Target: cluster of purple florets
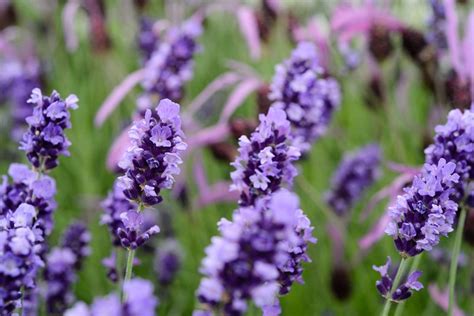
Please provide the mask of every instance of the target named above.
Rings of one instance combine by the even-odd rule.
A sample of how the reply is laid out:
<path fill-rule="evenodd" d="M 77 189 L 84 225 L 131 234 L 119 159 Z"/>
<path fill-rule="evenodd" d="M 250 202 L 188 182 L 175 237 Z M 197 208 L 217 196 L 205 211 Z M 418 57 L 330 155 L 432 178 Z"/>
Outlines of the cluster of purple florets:
<path fill-rule="evenodd" d="M 169 99 L 178 102 L 182 99 L 184 90 L 184 84 L 192 78 L 194 64 L 193 60 L 194 54 L 198 51 L 199 47 L 196 41 L 197 37 L 201 34 L 201 22 L 197 20 L 192 19 L 187 21 L 179 27 L 174 27 L 170 28 L 157 44 L 157 38 L 152 38 L 153 26 L 149 24 L 145 25 L 141 41 L 143 48 L 147 50 L 150 57 L 145 64 L 145 77 L 142 84 L 145 91 L 144 95 L 139 99 L 138 103 L 140 112 L 150 107 L 150 103 L 157 99 Z M 153 47 L 154 49 L 152 53 L 148 51 Z"/>
<path fill-rule="evenodd" d="M 158 301 L 153 294 L 154 289 L 152 283 L 143 279 L 135 278 L 125 283 L 123 288 L 125 300 L 121 302 L 120 297 L 116 294 L 111 294 L 107 296 L 95 299 L 91 306 L 89 308 L 84 302 L 78 302 L 71 308 L 65 312 L 64 316 L 101 316 L 105 315 L 124 316 L 154 316 Z"/>
<path fill-rule="evenodd" d="M 35 88 L 28 102 L 34 104 L 33 114 L 25 119 L 29 127 L 22 139 L 20 149 L 26 152 L 27 157 L 31 164 L 36 168 L 44 170 L 52 169 L 58 165 L 58 157 L 61 155 L 69 155 L 68 149 L 71 144 L 64 133 L 64 130 L 71 127 L 70 116 L 69 109 L 77 109 L 78 98 L 74 95 L 68 96 L 64 101 L 55 90 L 49 97 L 43 96 L 41 90 Z"/>
<path fill-rule="evenodd" d="M 453 162 L 456 166 L 454 171 L 460 176 L 460 180 L 455 187 L 456 191 L 455 201 L 459 203 L 465 196 L 472 193 L 469 190 L 469 184 L 474 178 L 474 114 L 470 109 L 463 112 L 458 109 L 454 109 L 448 114 L 447 123 L 444 125 L 440 125 L 435 128 L 436 133 L 433 144 L 426 148 L 425 153 L 427 162 L 433 164 L 437 162 L 442 158 L 449 162 Z"/>
<path fill-rule="evenodd" d="M 422 273 L 419 271 L 415 271 L 410 274 L 402 284 L 397 287 L 394 291 L 392 291 L 393 281 L 390 269 L 391 265 L 391 259 L 389 256 L 385 265 L 378 267 L 374 266 L 373 269 L 380 273 L 381 279 L 376 282 L 376 287 L 379 292 L 384 298 L 398 302 L 408 299 L 412 294 L 413 290 L 418 291 L 424 287 L 418 280 Z"/>
<path fill-rule="evenodd" d="M 325 133 L 335 110 L 339 107 L 341 98 L 339 85 L 336 80 L 326 74 L 324 70 L 320 65 L 316 47 L 313 43 L 307 42 L 301 42 L 293 52 L 290 58 L 280 65 L 276 66 L 276 73 L 273 79 L 270 92 L 269 97 L 273 102 L 273 106 L 284 110 L 292 127 L 292 133 L 295 139 L 295 142 L 302 152 L 306 152 L 310 150 L 312 143 Z"/>
<path fill-rule="evenodd" d="M 72 285 L 76 280 L 78 272 L 86 256 L 90 254 L 89 244 L 91 236 L 84 224 L 80 223 L 75 223 L 70 225 L 64 233 L 62 242 L 60 247 L 53 248 L 46 258 L 46 267 L 44 271 L 44 278 L 47 283 L 46 294 L 46 306 L 48 313 L 54 315 L 63 314 L 66 309 L 74 300 L 74 296 L 72 292 Z"/>
<path fill-rule="evenodd" d="M 250 138 L 244 135 L 239 140 L 239 155 L 232 164 L 236 170 L 231 173 L 231 177 L 233 181 L 231 189 L 241 192 L 239 204 L 243 206 L 253 205 L 258 197 L 264 196 L 276 191 L 282 187 L 291 187 L 294 178 L 297 174 L 297 170 L 292 163 L 300 158 L 300 150 L 292 144 L 293 139 L 290 134 L 290 124 L 284 111 L 271 107 L 267 115 L 260 114 L 260 124 L 255 131 L 251 134 Z"/>
<path fill-rule="evenodd" d="M 29 128 L 22 139 L 21 148 L 27 152 L 27 156 L 33 166 L 32 170 L 26 165 L 14 163 L 10 165 L 8 172 L 10 182 L 7 176 L 3 176 L 0 188 L 0 263 L 0 289 L 0 315 L 10 315 L 17 307 L 23 307 L 21 300 L 27 292 L 34 296 L 38 269 L 44 266 L 44 258 L 47 250 L 45 239 L 50 234 L 53 227 L 53 213 L 57 207 L 54 198 L 56 190 L 55 180 L 43 173 L 57 166 L 58 155 L 67 154 L 67 148 L 70 144 L 64 134 L 64 129 L 70 126 L 68 109 L 77 107 L 77 98 L 71 95 L 64 102 L 55 91 L 51 97 L 43 97 L 40 89 L 34 89 L 29 101 L 36 105 L 33 111 L 33 115 L 27 118 Z"/>
<path fill-rule="evenodd" d="M 424 250 L 430 250 L 438 244 L 441 236 L 445 236 L 453 230 L 453 226 L 458 206 L 454 198 L 456 193 L 453 187 L 459 180 L 459 176 L 455 171 L 456 166 L 454 162 L 448 162 L 443 158 L 436 164 L 425 164 L 420 175 L 416 176 L 411 186 L 405 189 L 405 194 L 398 197 L 396 204 L 389 209 L 391 221 L 386 229 L 386 233 L 394 238 L 396 249 L 404 256 L 414 256 L 420 253 Z"/>
<path fill-rule="evenodd" d="M 197 293 L 199 301 L 204 305 L 203 310 L 220 311 L 227 315 L 242 315 L 247 309 L 247 301 L 252 300 L 259 307 L 272 306 L 279 303 L 277 297 L 281 290 L 280 281 L 291 277 L 285 274 L 292 263 L 292 255 L 301 244 L 305 243 L 304 239 L 313 241 L 308 220 L 301 212 L 298 199 L 295 194 L 285 190 L 281 190 L 257 201 L 256 206 L 242 207 L 234 212 L 232 221 L 222 219 L 219 224 L 220 237 L 214 237 L 211 244 L 206 250 L 206 257 L 202 263 L 201 271 L 205 276 L 202 280 Z"/>
<path fill-rule="evenodd" d="M 369 145 L 360 149 L 356 152 L 347 154 L 343 159 L 332 179 L 330 191 L 326 195 L 326 202 L 338 216 L 342 216 L 347 215 L 356 201 L 361 198 L 363 191 L 372 185 L 379 175 L 379 168 L 381 160 L 381 152 L 378 145 Z"/>
<path fill-rule="evenodd" d="M 161 101 L 154 112 L 147 110 L 144 118 L 136 123 L 129 132 L 130 139 L 132 144 L 120 162 L 119 167 L 125 170 L 125 175 L 118 178 L 118 184 L 128 199 L 145 206 L 152 206 L 162 202 L 162 197 L 160 193 L 161 189 L 170 189 L 174 181 L 174 176 L 180 172 L 179 165 L 183 162 L 179 154 L 186 149 L 186 145 L 183 141 L 183 135 L 179 113 L 179 105 L 166 99 Z"/>

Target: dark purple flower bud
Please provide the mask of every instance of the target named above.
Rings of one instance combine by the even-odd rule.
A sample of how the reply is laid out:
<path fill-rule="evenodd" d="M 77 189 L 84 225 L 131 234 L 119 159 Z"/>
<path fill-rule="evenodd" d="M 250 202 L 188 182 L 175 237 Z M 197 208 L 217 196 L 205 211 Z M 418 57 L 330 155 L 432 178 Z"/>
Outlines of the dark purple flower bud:
<path fill-rule="evenodd" d="M 332 292 L 337 299 L 341 301 L 345 301 L 351 297 L 352 291 L 352 280 L 350 272 L 348 268 L 342 265 L 336 265 L 331 272 L 331 288 Z"/>
<path fill-rule="evenodd" d="M 160 101 L 154 114 L 150 109 L 146 111 L 145 118 L 135 123 L 129 133 L 132 145 L 125 154 L 119 164 L 122 169 L 126 171 L 125 175 L 118 178 L 118 184 L 128 199 L 144 206 L 151 206 L 162 202 L 162 197 L 160 193 L 161 189 L 170 189 L 174 182 L 174 176 L 180 172 L 179 166 L 182 162 L 180 155 L 188 146 L 182 140 L 184 136 L 181 127 L 181 122 L 179 114 L 179 105 L 167 99 Z"/>
<path fill-rule="evenodd" d="M 336 80 L 325 74 L 324 69 L 320 66 L 315 45 L 309 42 L 301 42 L 293 52 L 290 58 L 276 68 L 276 73 L 273 79 L 270 92 L 269 97 L 273 102 L 273 106 L 281 109 L 285 111 L 292 128 L 292 134 L 295 138 L 295 142 L 302 152 L 308 152 L 313 142 L 326 132 L 328 126 L 332 118 L 334 110 L 338 108 L 341 101 L 341 96 L 339 85 Z"/>
<path fill-rule="evenodd" d="M 138 45 L 141 53 L 143 57 L 144 62 L 148 61 L 152 55 L 159 45 L 159 35 L 154 27 L 155 23 L 151 19 L 144 17 L 140 18 L 140 28 L 138 38 Z"/>
<path fill-rule="evenodd" d="M 391 37 L 390 31 L 386 26 L 374 24 L 371 28 L 369 32 L 369 50 L 372 55 L 378 62 L 382 62 L 388 58 L 392 54 L 393 50 L 393 45 Z"/>
<path fill-rule="evenodd" d="M 252 135 L 251 133 L 250 139 L 246 136 L 242 136 L 239 141 L 239 155 L 235 161 L 231 165 L 237 169 L 230 174 L 233 182 L 230 190 L 235 190 L 241 193 L 239 204 L 243 206 L 248 206 L 254 204 L 257 198 L 271 193 L 283 187 L 291 187 L 293 180 L 298 172 L 292 163 L 300 157 L 300 150 L 296 147 L 292 146 L 292 139 L 290 135 L 290 124 L 284 111 L 271 107 L 267 115 L 260 114 L 260 124 Z"/>
<path fill-rule="evenodd" d="M 20 145 L 20 149 L 25 151 L 28 159 L 34 167 L 43 170 L 52 169 L 58 165 L 58 159 L 59 155 L 69 155 L 68 149 L 70 143 L 63 131 L 71 126 L 69 109 L 77 109 L 78 98 L 74 95 L 67 96 L 66 100 L 62 100 L 57 92 L 54 90 L 50 97 L 43 96 L 40 89 L 34 89 L 28 102 L 35 105 L 32 115 L 26 119 L 29 126 L 28 130 L 24 135 Z"/>
<path fill-rule="evenodd" d="M 378 145 L 372 144 L 361 148 L 357 151 L 345 155 L 337 170 L 333 176 L 331 182 L 331 189 L 326 195 L 326 202 L 335 213 L 339 216 L 344 216 L 348 214 L 353 206 L 362 196 L 363 192 L 373 184 L 378 177 L 380 172 L 381 151 Z"/>

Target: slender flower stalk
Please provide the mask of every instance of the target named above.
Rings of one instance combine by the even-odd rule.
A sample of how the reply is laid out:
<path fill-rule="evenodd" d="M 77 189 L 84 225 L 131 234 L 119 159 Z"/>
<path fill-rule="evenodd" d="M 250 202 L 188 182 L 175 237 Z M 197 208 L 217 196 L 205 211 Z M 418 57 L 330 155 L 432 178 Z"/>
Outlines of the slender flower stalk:
<path fill-rule="evenodd" d="M 458 260 L 461 248 L 462 236 L 466 219 L 466 214 L 467 212 L 465 207 L 461 207 L 457 230 L 455 237 L 453 249 L 452 254 L 452 259 L 450 264 L 449 277 L 449 296 L 448 315 L 451 316 L 453 315 L 455 303 L 455 289 L 456 279 L 458 264 Z"/>

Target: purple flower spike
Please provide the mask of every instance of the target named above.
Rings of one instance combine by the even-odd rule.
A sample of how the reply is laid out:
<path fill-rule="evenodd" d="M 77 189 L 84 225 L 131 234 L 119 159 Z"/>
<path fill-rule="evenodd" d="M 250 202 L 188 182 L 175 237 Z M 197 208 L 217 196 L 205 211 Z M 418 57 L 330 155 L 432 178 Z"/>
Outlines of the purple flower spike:
<path fill-rule="evenodd" d="M 427 163 L 435 164 L 442 158 L 449 162 L 453 162 L 456 166 L 455 171 L 460 177 L 460 181 L 456 184 L 457 196 L 455 201 L 459 203 L 465 194 L 469 194 L 467 184 L 474 179 L 474 114 L 470 109 L 463 112 L 458 109 L 454 109 L 448 114 L 447 123 L 444 125 L 440 125 L 435 128 L 436 134 L 434 140 L 434 144 L 430 145 L 425 151 Z"/>
<path fill-rule="evenodd" d="M 302 152 L 306 152 L 310 150 L 312 143 L 325 133 L 335 110 L 339 107 L 341 96 L 339 85 L 336 80 L 326 74 L 319 62 L 315 45 L 309 42 L 301 42 L 293 52 L 290 58 L 280 65 L 276 66 L 276 73 L 273 80 L 269 97 L 273 102 L 273 106 L 284 110 L 291 125 L 292 129 L 292 133 L 295 138 L 295 142 Z"/>
<path fill-rule="evenodd" d="M 48 170 L 58 166 L 58 155 L 69 155 L 68 148 L 71 144 L 64 133 L 64 130 L 71 127 L 69 109 L 77 109 L 78 98 L 74 95 L 70 95 L 64 101 L 55 90 L 50 97 L 43 96 L 40 89 L 35 88 L 32 92 L 31 96 L 28 102 L 35 105 L 32 115 L 26 119 L 29 126 L 28 130 L 24 135 L 20 145 L 20 149 L 26 152 L 27 157 L 30 162 L 35 168 Z"/>
<path fill-rule="evenodd" d="M 367 145 L 356 152 L 345 155 L 341 163 L 333 177 L 331 183 L 331 189 L 326 195 L 326 201 L 333 211 L 339 216 L 347 215 L 353 206 L 362 196 L 363 191 L 372 185 L 378 177 L 380 172 L 379 168 L 381 160 L 381 151 L 378 145 Z"/>
<path fill-rule="evenodd" d="M 156 96 L 160 99 L 168 98 L 174 101 L 178 102 L 182 99 L 184 91 L 184 84 L 192 78 L 194 64 L 193 59 L 194 55 L 199 48 L 196 39 L 201 33 L 201 25 L 199 21 L 191 19 L 178 28 L 170 28 L 158 45 L 145 65 L 146 74 L 142 84 L 145 90 L 145 97 Z M 147 109 L 139 106 L 140 111 Z"/>
<path fill-rule="evenodd" d="M 407 299 L 411 296 L 413 291 L 417 291 L 422 290 L 423 286 L 418 280 L 422 273 L 419 271 L 414 271 L 407 277 L 405 282 L 398 286 L 396 290 L 391 293 L 393 285 L 393 280 L 390 274 L 391 258 L 387 256 L 387 261 L 385 265 L 379 267 L 373 266 L 373 270 L 378 271 L 383 279 L 376 281 L 376 285 L 377 289 L 381 295 L 387 299 L 390 299 L 394 301 L 399 302 Z"/>
<path fill-rule="evenodd" d="M 89 256 L 91 251 L 89 244 L 91 239 L 91 235 L 87 228 L 85 224 L 81 222 L 77 222 L 70 225 L 64 233 L 62 238 L 61 247 L 70 249 L 76 258 L 75 269 L 79 270 L 85 257 Z"/>
<path fill-rule="evenodd" d="M 253 205 L 258 197 L 266 195 L 276 191 L 282 187 L 291 187 L 293 180 L 297 173 L 297 171 L 293 164 L 300 156 L 300 152 L 298 148 L 292 145 L 292 139 L 290 135 L 290 124 L 284 111 L 271 107 L 267 115 L 260 115 L 260 124 L 250 137 L 242 136 L 239 140 L 239 155 L 231 165 L 237 169 L 230 174 L 233 181 L 231 186 L 231 190 L 235 190 L 241 193 L 239 204 L 242 206 L 248 206 Z"/>
<path fill-rule="evenodd" d="M 160 101 L 154 113 L 150 110 L 146 111 L 144 119 L 139 121 L 131 128 L 129 135 L 132 145 L 127 151 L 118 165 L 126 171 L 125 175 L 118 178 L 118 185 L 123 190 L 125 197 L 145 206 L 152 206 L 162 202 L 162 197 L 160 193 L 161 189 L 170 189 L 174 181 L 174 175 L 179 174 L 180 170 L 178 165 L 182 163 L 180 155 L 188 146 L 183 141 L 184 134 L 181 129 L 181 120 L 179 114 L 179 105 L 167 99 Z"/>
<path fill-rule="evenodd" d="M 453 225 L 458 205 L 454 199 L 456 195 L 456 191 L 453 186 L 459 182 L 459 176 L 455 171 L 456 164 L 452 162 L 447 163 L 445 159 L 441 157 L 437 165 L 425 164 L 420 175 L 416 176 L 411 187 L 405 189 L 405 194 L 398 197 L 396 204 L 389 209 L 391 221 L 386 229 L 386 233 L 394 238 L 395 244 L 399 252 L 404 256 L 414 256 L 425 250 L 430 250 L 439 243 L 440 236 L 445 236 L 453 230 Z"/>
<path fill-rule="evenodd" d="M 212 238 L 212 244 L 206 248 L 206 258 L 202 261 L 201 271 L 205 276 L 202 280 L 197 293 L 199 301 L 204 304 L 205 309 L 228 315 L 243 315 L 247 309 L 247 301 L 251 300 L 260 308 L 277 304 L 281 280 L 288 277 L 286 268 L 290 266 L 295 259 L 293 255 L 299 246 L 301 252 L 305 252 L 307 241 L 312 239 L 307 217 L 302 221 L 307 223 L 301 224 L 302 220 L 297 197 L 288 191 L 281 190 L 266 198 L 259 199 L 255 206 L 243 207 L 235 211 L 232 221 L 222 219 L 219 223 L 219 229 L 221 236 Z"/>

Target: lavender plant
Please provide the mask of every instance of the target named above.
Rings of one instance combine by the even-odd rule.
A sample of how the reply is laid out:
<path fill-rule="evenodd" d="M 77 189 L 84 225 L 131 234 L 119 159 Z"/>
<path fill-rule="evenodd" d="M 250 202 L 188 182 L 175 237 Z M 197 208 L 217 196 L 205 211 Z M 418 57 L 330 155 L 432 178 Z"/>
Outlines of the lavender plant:
<path fill-rule="evenodd" d="M 119 241 L 124 248 L 128 249 L 128 256 L 124 284 L 131 279 L 135 250 L 142 245 L 152 236 L 159 232 L 159 228 L 156 224 L 143 230 L 144 215 L 142 210 L 146 207 L 151 207 L 162 202 L 161 189 L 171 189 L 174 182 L 174 176 L 180 172 L 179 166 L 182 162 L 180 155 L 187 147 L 183 140 L 184 135 L 181 129 L 181 122 L 179 114 L 179 105 L 167 99 L 160 101 L 154 112 L 148 109 L 143 119 L 135 123 L 129 132 L 131 144 L 119 164 L 126 174 L 119 177 L 112 192 L 103 204 L 107 211 L 101 221 L 108 223 L 116 245 Z"/>
<path fill-rule="evenodd" d="M 20 149 L 26 151 L 28 160 L 32 163 L 32 169 L 25 165 L 14 163 L 10 165 L 9 172 L 11 183 L 5 175 L 0 190 L 0 241 L 0 262 L 5 263 L 0 265 L 0 288 L 4 289 L 0 294 L 0 314 L 7 315 L 13 312 L 16 308 L 23 309 L 21 301 L 25 291 L 34 289 L 36 285 L 36 278 L 38 270 L 44 266 L 44 256 L 46 249 L 45 239 L 51 232 L 53 226 L 52 215 L 56 208 L 54 197 L 56 190 L 55 180 L 44 174 L 58 165 L 58 156 L 68 154 L 67 148 L 71 145 L 64 133 L 64 129 L 71 127 L 69 109 L 77 108 L 77 96 L 71 95 L 63 101 L 55 90 L 50 97 L 43 96 L 39 89 L 34 89 L 28 102 L 35 104 L 32 115 L 26 119 L 30 129 L 24 134 Z"/>

